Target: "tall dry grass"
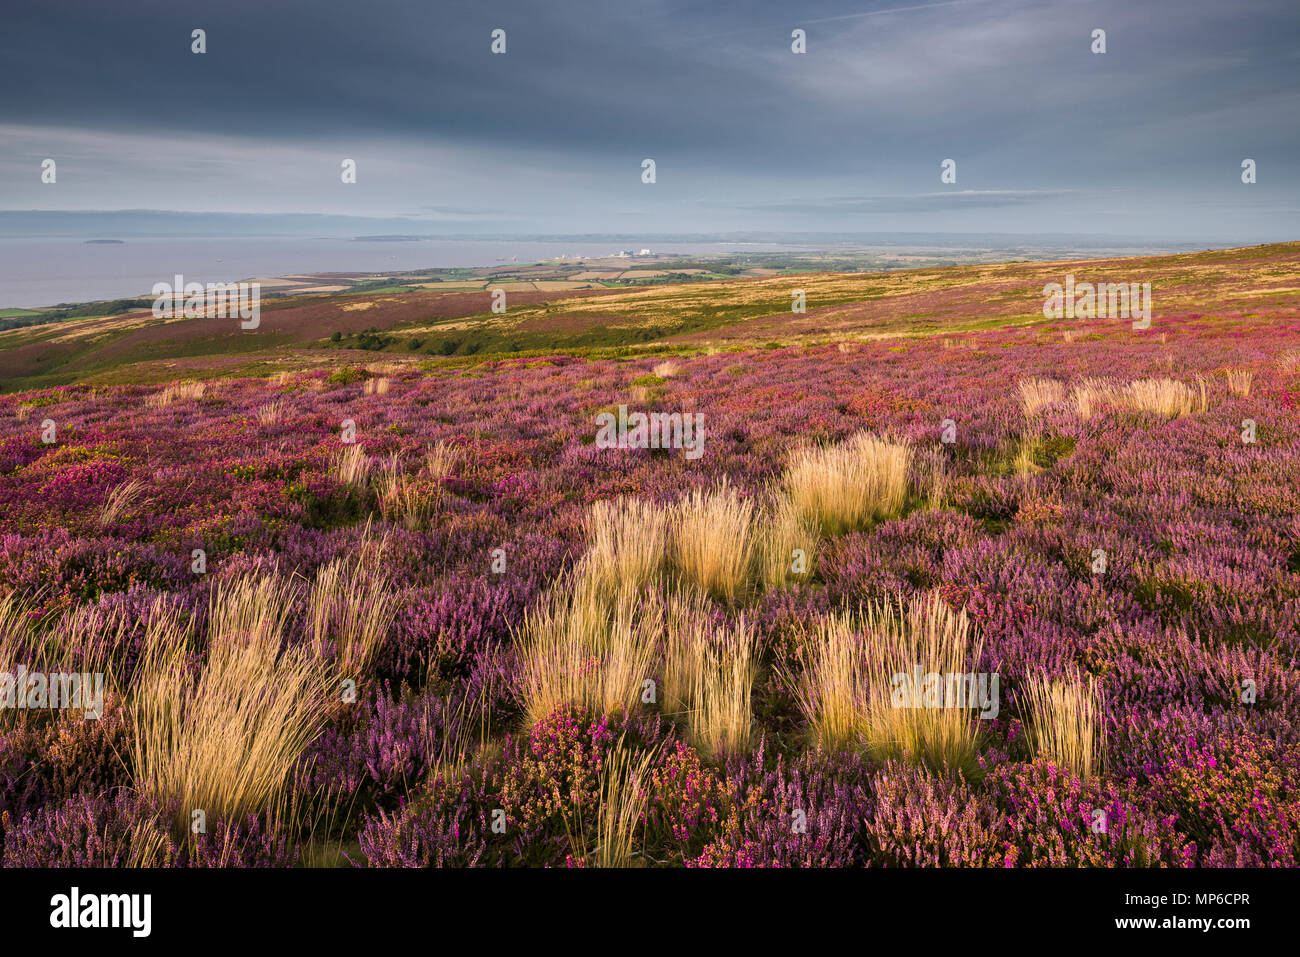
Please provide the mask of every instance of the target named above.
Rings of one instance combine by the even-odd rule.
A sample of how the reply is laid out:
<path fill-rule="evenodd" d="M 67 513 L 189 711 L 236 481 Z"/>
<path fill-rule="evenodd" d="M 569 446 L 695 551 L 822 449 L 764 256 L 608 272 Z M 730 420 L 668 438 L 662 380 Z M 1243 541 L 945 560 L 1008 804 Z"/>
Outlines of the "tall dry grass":
<path fill-rule="evenodd" d="M 813 626 L 808 660 L 797 685 L 797 700 L 816 743 L 831 750 L 862 746 L 881 759 L 906 758 L 936 768 L 974 768 L 977 754 L 977 727 L 969 707 L 904 707 L 895 705 L 895 676 L 915 673 L 966 674 L 980 658 L 981 646 L 964 611 L 954 612 L 936 594 L 868 605 L 856 612 L 823 617 Z"/>
<path fill-rule="evenodd" d="M 385 640 L 397 611 L 394 583 L 382 566 L 360 556 L 336 559 L 318 569 L 307 600 L 306 630 L 314 649 L 321 654 L 333 653 L 340 676 L 355 678 L 364 671 Z"/>
<path fill-rule="evenodd" d="M 704 657 L 701 650 L 707 642 L 714 627 L 707 599 L 697 591 L 687 588 L 667 594 L 664 604 L 664 629 L 661 641 L 662 657 L 659 693 L 661 707 L 664 713 L 673 716 L 686 714 L 690 710 L 700 678 Z"/>
<path fill-rule="evenodd" d="M 1063 383 L 1056 380 L 1044 378 L 1019 379 L 1018 386 L 1019 399 L 1026 418 L 1032 418 L 1049 406 L 1063 401 L 1065 396 L 1065 387 Z"/>
<path fill-rule="evenodd" d="M 758 580 L 768 589 L 778 589 L 789 583 L 806 581 L 811 577 L 814 558 L 819 542 L 817 531 L 809 527 L 801 518 L 798 506 L 786 493 L 778 492 L 767 512 L 760 522 L 756 540 L 755 561 Z"/>
<path fill-rule="evenodd" d="M 709 493 L 696 489 L 675 504 L 670 519 L 670 554 L 673 567 L 680 579 L 708 594 L 729 600 L 736 598 L 744 588 L 748 579 L 756 542 L 753 501 L 743 498 L 725 480 Z"/>
<path fill-rule="evenodd" d="M 694 683 L 687 725 L 692 744 L 703 754 L 716 761 L 730 755 L 742 753 L 749 748 L 753 724 L 751 701 L 753 686 L 757 671 L 757 644 L 752 630 L 742 618 L 732 627 L 715 629 L 712 635 L 694 648 L 699 660 L 692 667 Z"/>
<path fill-rule="evenodd" d="M 924 449 L 914 456 L 912 471 L 912 482 L 914 493 L 929 509 L 940 509 L 946 504 L 949 481 L 947 459 L 943 452 L 936 449 Z"/>
<path fill-rule="evenodd" d="M 401 523 L 408 529 L 414 531 L 428 526 L 443 504 L 444 494 L 440 478 L 436 483 L 407 473 L 403 468 L 396 452 L 383 461 L 375 479 L 375 489 L 378 497 L 381 515 L 387 520 Z M 438 462 L 440 468 L 447 463 Z"/>
<path fill-rule="evenodd" d="M 1100 770 L 1105 748 L 1104 731 L 1101 726 L 1102 703 L 1096 681 L 1090 675 L 1086 683 L 1077 677 L 1054 681 L 1040 674 L 1030 677 L 1025 688 L 1029 713 L 1028 732 L 1030 742 L 1038 753 L 1048 756 L 1058 765 L 1083 778 L 1091 777 Z"/>
<path fill-rule="evenodd" d="M 1225 369 L 1225 375 L 1229 391 L 1232 395 L 1242 398 L 1249 398 L 1252 386 L 1253 374 L 1250 370 L 1240 369 Z"/>
<path fill-rule="evenodd" d="M 161 799 L 179 801 L 177 826 L 186 827 L 192 810 L 203 809 L 209 817 L 237 817 L 282 806 L 289 777 L 299 758 L 324 725 L 332 706 L 327 665 L 307 648 L 284 646 L 284 627 L 296 594 L 292 584 L 269 576 L 246 577 L 218 584 L 210 594 L 206 656 L 195 663 L 184 627 L 155 630 L 147 639 L 128 702 L 133 730 L 130 749 L 137 787 Z"/>
<path fill-rule="evenodd" d="M 196 399 L 202 397 L 207 389 L 205 383 L 191 380 L 184 380 L 165 386 L 161 391 L 147 398 L 146 403 L 147 407 L 157 408 L 170 406 L 173 402 L 179 399 Z"/>
<path fill-rule="evenodd" d="M 827 535 L 863 528 L 875 520 L 891 517 L 901 511 L 905 500 L 912 450 L 907 446 L 860 432 L 842 445 L 802 449 L 793 456 L 784 476 L 784 487 L 803 521 Z"/>
<path fill-rule="evenodd" d="M 520 676 L 516 687 L 530 727 L 562 706 L 582 706 L 603 715 L 632 710 L 640 701 L 644 682 L 651 677 L 662 621 L 662 607 L 657 603 L 647 604 L 626 591 L 608 603 L 598 583 L 581 571 L 566 576 L 525 615 L 519 646 Z"/>
<path fill-rule="evenodd" d="M 1115 405 L 1123 405 L 1124 395 L 1123 386 L 1113 380 L 1093 377 L 1085 379 L 1075 384 L 1072 389 L 1072 397 L 1079 418 L 1085 421 L 1090 419 L 1100 412 L 1102 404 Z"/>
<path fill-rule="evenodd" d="M 1153 414 L 1170 419 L 1190 415 L 1198 406 L 1197 395 L 1194 390 L 1181 381 L 1168 378 L 1138 380 L 1128 384 L 1122 393 L 1125 404 L 1132 409 Z M 1205 406 L 1204 389 L 1202 384 L 1199 406 L 1203 412 Z"/>
<path fill-rule="evenodd" d="M 601 868 L 625 868 L 636 862 L 637 832 L 644 819 L 649 800 L 649 775 L 655 759 L 655 751 L 634 752 L 620 740 L 605 759 L 598 780 L 599 805 L 594 828 L 596 841 L 594 849 L 588 846 L 581 806 L 575 805 L 572 816 L 565 814 L 565 824 L 572 854 L 577 858 Z"/>
<path fill-rule="evenodd" d="M 282 419 L 286 408 L 284 401 L 280 399 L 275 399 L 257 409 L 255 414 L 259 424 L 265 426 L 274 425 Z"/>
<path fill-rule="evenodd" d="M 460 454 L 458 449 L 445 441 L 439 441 L 426 451 L 423 470 L 424 474 L 432 481 L 439 484 L 449 477 L 459 460 Z"/>
<path fill-rule="evenodd" d="M 665 604 L 660 687 L 662 711 L 669 716 L 685 716 L 688 736 L 697 749 L 715 759 L 748 749 L 753 721 L 751 698 L 758 665 L 758 646 L 753 630 L 742 617 L 733 624 L 717 622 L 707 601 L 700 593 L 688 588 L 668 595 Z"/>
<path fill-rule="evenodd" d="M 16 669 L 21 665 L 31 667 L 30 657 L 28 608 L 18 595 L 9 593 L 0 597 L 0 673 L 16 674 Z M 0 729 L 8 729 L 18 724 L 24 713 L 14 708 L 0 708 Z"/>
<path fill-rule="evenodd" d="M 371 463 L 362 446 L 358 444 L 342 445 L 332 456 L 331 471 L 341 484 L 353 488 L 361 488 L 367 484 L 371 467 Z"/>
<path fill-rule="evenodd" d="M 109 492 L 97 518 L 97 523 L 100 528 L 106 528 L 119 520 L 125 512 L 137 502 L 145 486 L 144 482 L 138 479 L 132 479 L 117 485 Z"/>
<path fill-rule="evenodd" d="M 661 505 L 634 498 L 621 498 L 611 501 L 599 501 L 592 505 L 585 527 L 587 550 L 584 560 L 584 573 L 600 592 L 610 595 L 639 591 L 658 580 L 664 566 L 668 540 L 668 513 Z"/>

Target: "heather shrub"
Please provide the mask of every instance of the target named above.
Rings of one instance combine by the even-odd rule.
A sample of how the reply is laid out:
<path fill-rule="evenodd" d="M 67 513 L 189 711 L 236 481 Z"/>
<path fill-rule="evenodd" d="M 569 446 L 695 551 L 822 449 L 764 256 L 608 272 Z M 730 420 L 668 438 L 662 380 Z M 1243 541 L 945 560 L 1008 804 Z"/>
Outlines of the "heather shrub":
<path fill-rule="evenodd" d="M 79 713 L 31 714 L 0 734 L 0 811 L 10 812 L 16 819 L 47 804 L 59 804 L 81 793 L 105 794 L 130 783 L 130 771 L 124 760 L 129 749 L 127 716 L 119 698 L 106 694 L 102 718 L 87 720 Z"/>
<path fill-rule="evenodd" d="M 1160 804 L 1175 815 L 1179 829 L 1195 841 L 1202 867 L 1295 867 L 1300 860 L 1300 769 L 1293 755 L 1282 755 L 1274 742 L 1256 733 L 1224 730 L 1201 742 L 1189 737 L 1175 745 L 1153 776 L 1153 791 Z"/>
<path fill-rule="evenodd" d="M 166 816 L 157 804 L 131 790 L 120 789 L 108 795 L 79 794 L 16 819 L 6 810 L 2 820 L 4 835 L 3 865 L 7 867 L 41 868 L 46 867 L 143 867 L 164 866 L 176 862 L 177 848 L 168 831 Z"/>
<path fill-rule="evenodd" d="M 1005 843 L 1005 866 L 1073 866 L 1120 867 L 1191 866 L 1197 850 L 1176 829 L 1174 816 L 1158 808 L 1149 799 L 1129 792 L 1116 784 L 1079 778 L 1042 757 L 1028 764 L 1006 763 L 992 770 L 981 784 L 981 792 L 998 810 L 997 832 Z"/>
<path fill-rule="evenodd" d="M 840 758 L 830 762 L 813 754 L 789 761 L 779 755 L 773 768 L 765 769 L 765 749 L 761 745 L 754 755 L 728 763 L 727 788 L 731 792 L 715 836 L 687 866 L 702 867 L 846 867 L 865 863 L 864 825 L 871 812 L 867 770 L 858 758 Z"/>
<path fill-rule="evenodd" d="M 965 782 L 946 776 L 936 776 L 925 769 L 898 763 L 889 763 L 871 781 L 872 813 L 864 823 L 871 864 L 892 867 L 985 867 L 1004 866 L 1007 862 L 1007 850 L 996 826 L 996 816 L 988 804 L 980 799 Z"/>

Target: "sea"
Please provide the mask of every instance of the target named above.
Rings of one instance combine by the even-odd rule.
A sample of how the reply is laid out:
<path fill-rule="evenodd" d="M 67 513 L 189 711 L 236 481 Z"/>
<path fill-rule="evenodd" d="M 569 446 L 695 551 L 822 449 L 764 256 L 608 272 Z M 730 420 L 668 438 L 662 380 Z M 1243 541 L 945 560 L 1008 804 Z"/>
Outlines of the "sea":
<path fill-rule="evenodd" d="M 178 273 L 188 282 L 212 283 L 328 272 L 352 275 L 424 269 L 526 264 L 559 257 L 604 257 L 629 249 L 635 253 L 646 246 L 583 242 L 468 240 L 364 240 L 333 238 L 129 238 L 119 243 L 88 242 L 83 238 L 0 238 L 0 308 L 25 308 L 148 296 L 155 282 L 172 282 Z M 805 247 L 762 243 L 726 242 L 680 242 L 653 245 L 654 254 L 686 254 L 794 251 Z"/>

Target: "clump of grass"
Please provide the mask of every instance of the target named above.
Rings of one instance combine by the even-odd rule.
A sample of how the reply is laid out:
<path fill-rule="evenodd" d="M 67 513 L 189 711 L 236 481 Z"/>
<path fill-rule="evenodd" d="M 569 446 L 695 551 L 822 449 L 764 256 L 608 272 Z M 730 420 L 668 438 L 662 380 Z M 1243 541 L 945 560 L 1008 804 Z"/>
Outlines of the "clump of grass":
<path fill-rule="evenodd" d="M 335 559 L 318 570 L 307 601 L 306 629 L 313 646 L 320 654 L 332 649 L 340 675 L 354 678 L 361 674 L 381 646 L 396 615 L 396 599 L 391 578 L 378 564 L 360 557 Z"/>
<path fill-rule="evenodd" d="M 765 588 L 778 589 L 792 582 L 802 582 L 811 579 L 814 556 L 820 539 L 815 529 L 810 529 L 801 518 L 797 506 L 787 494 L 778 492 L 759 530 L 756 548 L 757 577 Z"/>
<path fill-rule="evenodd" d="M 837 446 L 806 448 L 795 454 L 785 473 L 784 487 L 798 511 L 801 520 L 817 528 L 826 536 L 866 527 L 873 521 L 894 516 L 901 511 L 905 500 L 912 451 L 909 446 L 862 433 Z"/>
<path fill-rule="evenodd" d="M 260 407 L 256 411 L 256 417 L 259 424 L 265 426 L 273 425 L 279 422 L 283 416 L 285 409 L 285 403 L 281 400 L 277 399 Z"/>
<path fill-rule="evenodd" d="M 1249 398 L 1253 377 L 1252 371 L 1241 369 L 1226 369 L 1225 374 L 1229 391 L 1232 395 L 1242 398 Z"/>
<path fill-rule="evenodd" d="M 692 744 L 703 754 L 716 761 L 728 755 L 739 754 L 748 748 L 752 731 L 751 696 L 757 669 L 756 642 L 752 631 L 742 618 L 733 627 L 715 629 L 711 637 L 694 647 L 699 662 L 692 666 L 694 680 L 691 707 L 688 713 L 688 729 Z"/>
<path fill-rule="evenodd" d="M 629 711 L 638 705 L 645 681 L 650 678 L 662 624 L 662 610 L 658 604 L 647 605 L 625 591 L 610 605 L 605 599 L 598 584 L 580 570 L 562 580 L 525 615 L 519 648 L 520 672 L 518 691 L 530 727 L 562 706 L 582 706 L 602 715 Z"/>
<path fill-rule="evenodd" d="M 815 741 L 824 748 L 841 749 L 861 746 L 880 759 L 906 758 L 934 768 L 972 770 L 976 765 L 978 732 L 968 707 L 909 707 L 896 704 L 900 676 L 912 676 L 918 666 L 922 674 L 965 675 L 971 663 L 979 661 L 981 647 L 964 612 L 953 612 L 936 594 L 868 605 L 856 612 L 822 617 L 813 627 L 809 658 L 797 686 L 797 700 Z M 945 695 L 955 690 L 945 686 Z"/>
<path fill-rule="evenodd" d="M 0 673 L 15 674 L 15 669 L 20 665 L 30 666 L 28 636 L 28 610 L 24 602 L 15 594 L 9 593 L 0 597 Z M 0 707 L 0 728 L 9 728 L 19 723 L 26 713 L 17 709 Z"/>
<path fill-rule="evenodd" d="M 1037 436 L 1027 433 L 1022 436 L 1017 444 L 1013 464 L 1016 475 L 1022 479 L 1026 479 L 1038 472 L 1039 468 L 1035 460 L 1040 446 L 1040 441 Z"/>
<path fill-rule="evenodd" d="M 1072 390 L 1072 397 L 1079 419 L 1086 421 L 1095 416 L 1099 411 L 1102 403 L 1117 405 L 1124 403 L 1125 396 L 1123 386 L 1111 380 L 1103 378 L 1087 378 L 1075 384 Z"/>
<path fill-rule="evenodd" d="M 1148 412 L 1170 419 L 1189 415 L 1197 405 L 1196 393 L 1183 382 L 1168 378 L 1139 380 L 1129 383 L 1123 394 L 1126 404 L 1134 410 Z"/>
<path fill-rule="evenodd" d="M 941 509 L 947 500 L 948 478 L 947 460 L 943 453 L 934 449 L 928 449 L 915 456 L 913 462 L 913 492 L 929 509 Z"/>
<path fill-rule="evenodd" d="M 611 501 L 600 501 L 593 504 L 586 523 L 587 552 L 584 560 L 585 572 L 600 591 L 608 595 L 626 592 L 637 592 L 657 581 L 663 569 L 667 549 L 668 529 L 666 510 L 657 504 L 634 498 L 621 498 Z"/>
<path fill-rule="evenodd" d="M 1100 770 L 1104 752 L 1104 732 L 1100 726 L 1102 701 L 1094 679 L 1090 676 L 1086 683 L 1076 678 L 1054 681 L 1040 674 L 1029 677 L 1026 688 L 1030 718 L 1028 730 L 1029 740 L 1037 752 L 1047 756 L 1058 765 L 1083 778 L 1091 777 Z"/>
<path fill-rule="evenodd" d="M 331 707 L 327 665 L 307 648 L 282 646 L 284 625 L 295 591 L 279 578 L 245 578 L 216 586 L 210 597 L 207 654 L 202 662 L 192 662 L 189 637 L 180 627 L 151 630 L 128 702 L 133 730 L 130 748 L 137 787 L 161 799 L 179 801 L 177 827 L 187 828 L 192 810 L 201 809 L 210 817 L 236 818 L 273 808 L 282 798 L 291 773 L 305 749 L 322 729 Z"/>
<path fill-rule="evenodd" d="M 206 385 L 202 382 L 190 380 L 185 380 L 165 386 L 162 391 L 151 396 L 146 399 L 146 406 L 156 408 L 169 406 L 178 399 L 196 399 L 202 397 L 206 390 Z"/>
<path fill-rule="evenodd" d="M 1026 418 L 1032 418 L 1049 406 L 1063 401 L 1065 393 L 1064 384 L 1056 380 L 1044 378 L 1031 378 L 1018 381 L 1019 399 Z"/>
<path fill-rule="evenodd" d="M 424 472 L 433 482 L 440 484 L 450 475 L 459 459 L 459 450 L 445 441 L 439 441 L 427 451 L 425 457 Z"/>
<path fill-rule="evenodd" d="M 652 374 L 662 379 L 674 378 L 681 373 L 681 365 L 673 360 L 666 360 L 653 366 L 652 370 Z"/>
<path fill-rule="evenodd" d="M 97 519 L 97 523 L 100 528 L 106 528 L 117 522 L 128 509 L 134 505 L 145 486 L 141 480 L 131 479 L 114 487 L 109 493 Z"/>
<path fill-rule="evenodd" d="M 696 489 L 676 504 L 671 517 L 670 550 L 673 566 L 680 578 L 706 593 L 732 601 L 741 591 L 747 581 L 755 546 L 754 505 L 750 499 L 743 499 L 725 480 L 709 493 Z"/>
<path fill-rule="evenodd" d="M 443 500 L 443 490 L 440 483 L 426 482 L 410 475 L 403 470 L 397 453 L 393 453 L 382 465 L 376 479 L 376 487 L 381 515 L 388 520 L 401 522 L 407 528 L 414 531 L 425 527 L 437 512 Z"/>
<path fill-rule="evenodd" d="M 367 485 L 371 464 L 370 459 L 366 455 L 362 446 L 358 444 L 349 444 L 341 447 L 334 453 L 331 462 L 331 471 L 339 483 L 350 488 L 361 488 Z"/>
<path fill-rule="evenodd" d="M 700 650 L 707 641 L 713 627 L 708 599 L 696 590 L 688 588 L 669 593 L 664 604 L 664 630 L 661 643 L 662 651 L 661 683 L 659 689 L 662 711 L 670 716 L 683 715 L 689 711 L 699 679 L 698 675 L 704 659 Z"/>
<path fill-rule="evenodd" d="M 366 379 L 363 384 L 363 394 L 368 395 L 385 395 L 391 390 L 391 380 L 386 377 Z"/>

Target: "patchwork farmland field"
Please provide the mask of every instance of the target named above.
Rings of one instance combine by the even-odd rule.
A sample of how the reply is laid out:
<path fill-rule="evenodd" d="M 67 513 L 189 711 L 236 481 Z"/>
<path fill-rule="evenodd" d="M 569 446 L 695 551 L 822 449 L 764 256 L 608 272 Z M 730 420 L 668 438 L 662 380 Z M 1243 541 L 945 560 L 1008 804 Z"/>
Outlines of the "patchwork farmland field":
<path fill-rule="evenodd" d="M 1300 243 L 1166 257 L 758 278 L 629 289 L 512 291 L 505 315 L 491 314 L 487 291 L 369 293 L 276 302 L 253 334 L 224 319 L 154 320 L 148 312 L 0 331 L 0 672 L 103 674 L 102 715 L 34 706 L 0 709 L 0 853 L 5 866 L 1296 866 L 1300 842 Z M 1089 282 L 1150 281 L 1155 308 L 1148 330 L 1121 319 L 1043 319 L 1043 286 L 1070 274 Z M 637 413 L 700 414 L 699 450 L 601 442 L 599 423 Z M 791 289 L 805 290 L 807 313 L 791 314 Z"/>

